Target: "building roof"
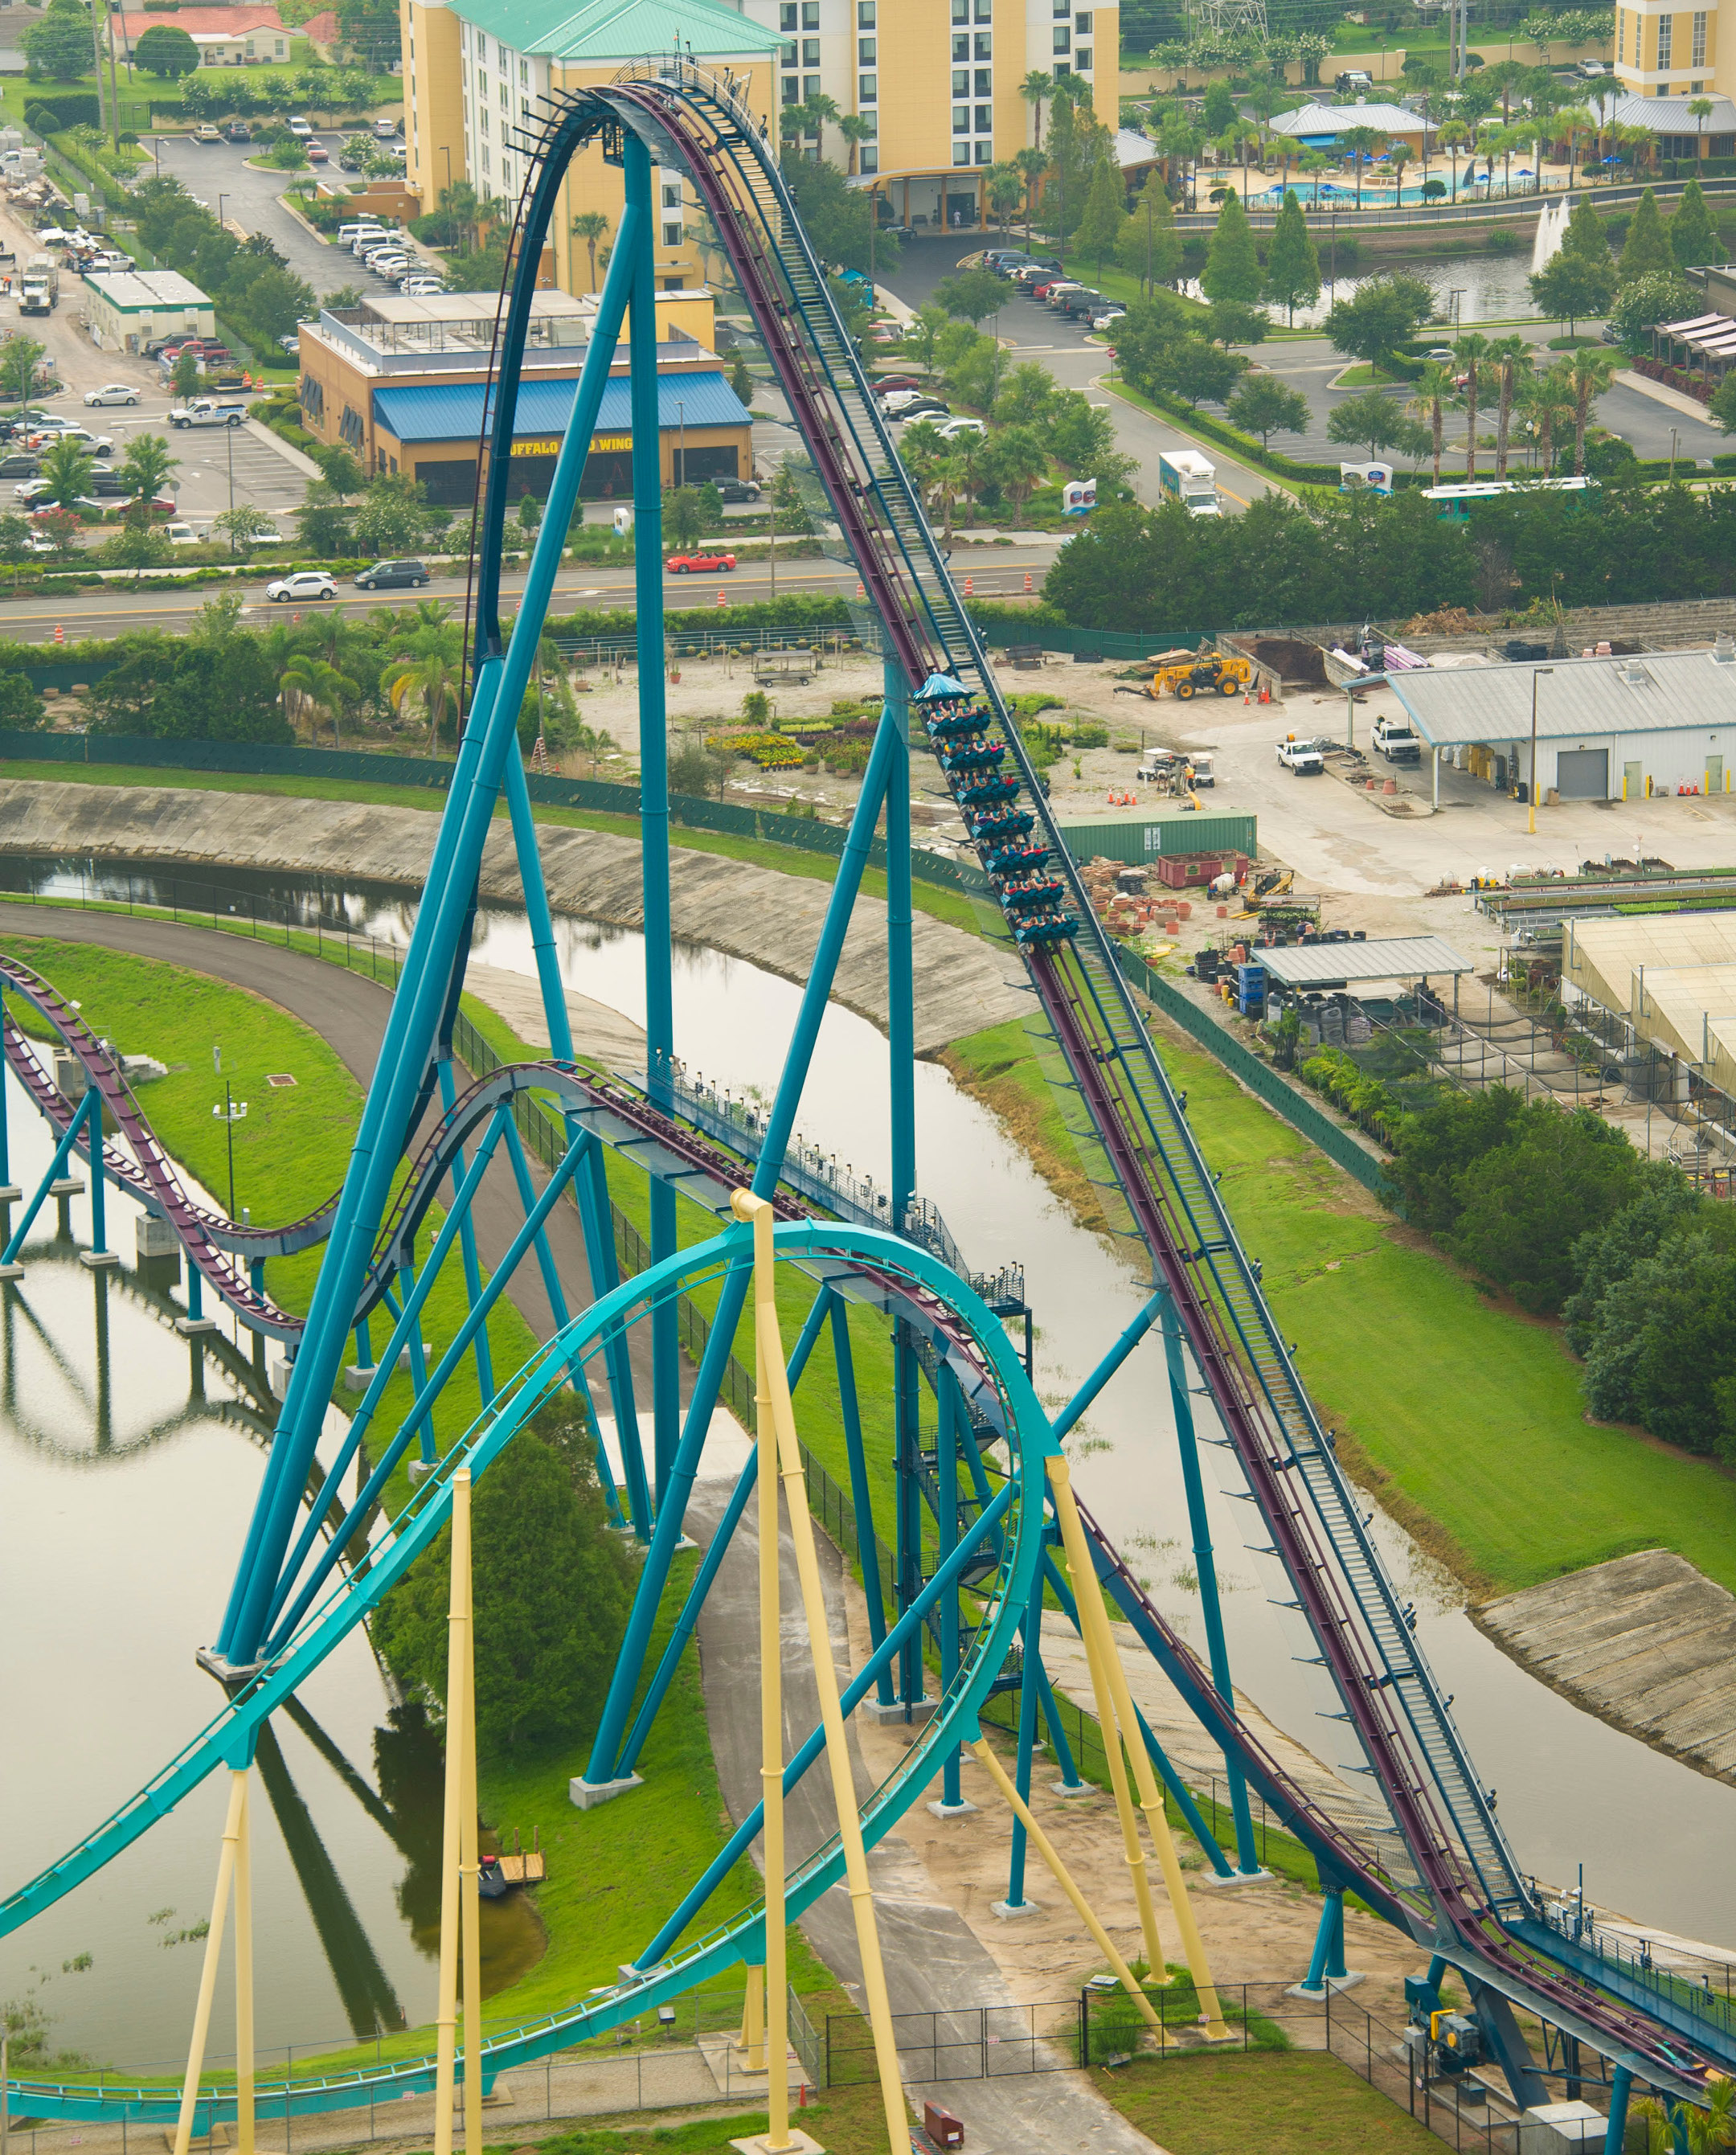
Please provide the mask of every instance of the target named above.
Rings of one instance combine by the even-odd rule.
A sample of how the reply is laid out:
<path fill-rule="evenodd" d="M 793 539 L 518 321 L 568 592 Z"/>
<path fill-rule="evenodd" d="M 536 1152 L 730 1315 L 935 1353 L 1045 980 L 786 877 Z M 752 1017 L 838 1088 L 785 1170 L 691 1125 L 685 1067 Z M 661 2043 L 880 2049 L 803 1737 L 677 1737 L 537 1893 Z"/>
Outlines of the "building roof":
<path fill-rule="evenodd" d="M 572 65 L 608 64 L 684 48 L 700 59 L 765 56 L 777 51 L 782 42 L 776 33 L 718 0 L 458 0 L 453 12 L 515 50 L 544 55 Z"/>
<path fill-rule="evenodd" d="M 1462 956 L 1441 937 L 1419 936 L 1273 947 L 1257 953 L 1258 960 L 1273 976 L 1291 986 L 1303 988 L 1342 984 L 1467 974 L 1474 970 L 1474 962 Z"/>
<path fill-rule="evenodd" d="M 1417 670 L 1393 674 L 1389 680 L 1422 738 L 1433 747 L 1477 742 L 1515 742 L 1530 736 L 1533 674 L 1554 673 L 1539 684 L 1537 730 L 1540 738 L 1555 740 L 1692 729 L 1736 729 L 1736 653 L 1721 658 L 1705 649 L 1647 653 L 1637 658 L 1595 658 L 1457 668 L 1448 671 Z"/>
<path fill-rule="evenodd" d="M 374 392 L 375 420 L 402 443 L 475 439 L 483 427 L 486 384 L 467 383 L 392 386 Z M 750 414 L 732 392 L 722 371 L 698 371 L 658 376 L 659 427 L 714 427 L 750 425 Z M 519 435 L 548 436 L 564 433 L 570 419 L 577 385 L 575 381 L 524 382 L 520 390 L 516 431 Z M 604 387 L 597 432 L 628 432 L 631 427 L 631 387 L 629 376 L 612 376 Z"/>
<path fill-rule="evenodd" d="M 1414 136 L 1424 132 L 1425 122 L 1420 115 L 1393 103 L 1360 101 L 1346 105 L 1329 105 L 1317 101 L 1274 116 L 1268 124 L 1272 132 L 1294 138 L 1339 136 L 1350 128 L 1366 127 L 1390 135 Z"/>
<path fill-rule="evenodd" d="M 161 307 L 211 307 L 213 300 L 184 275 L 171 271 L 133 272 L 121 273 L 90 273 L 83 280 L 93 290 L 120 312 L 144 311 Z"/>
<path fill-rule="evenodd" d="M 1162 154 L 1156 145 L 1147 136 L 1137 130 L 1123 126 L 1117 129 L 1114 138 L 1114 153 L 1118 166 L 1124 171 L 1156 161 Z"/>
<path fill-rule="evenodd" d="M 1656 134 L 1691 136 L 1701 132 L 1700 123 L 1688 110 L 1689 100 L 1684 97 L 1647 97 L 1624 94 L 1609 108 L 1611 125 L 1643 127 Z M 1707 93 L 1713 110 L 1706 117 L 1704 132 L 1708 136 L 1736 133 L 1736 104 L 1728 96 Z"/>
<path fill-rule="evenodd" d="M 340 35 L 339 18 L 335 8 L 327 8 L 309 18 L 300 25 L 294 33 L 319 44 L 331 44 L 337 41 Z"/>
<path fill-rule="evenodd" d="M 1640 1038 L 1698 1064 L 1724 1091 L 1736 1090 L 1736 919 L 1725 912 L 1570 922 L 1563 955 L 1564 975 L 1576 987 L 1606 1009 L 1626 1013 Z"/>
<path fill-rule="evenodd" d="M 201 6 L 182 13 L 125 13 L 120 17 L 121 34 L 129 44 L 136 41 L 147 29 L 157 27 L 184 28 L 194 38 L 231 38 L 263 28 L 278 33 L 289 34 L 274 6 Z"/>

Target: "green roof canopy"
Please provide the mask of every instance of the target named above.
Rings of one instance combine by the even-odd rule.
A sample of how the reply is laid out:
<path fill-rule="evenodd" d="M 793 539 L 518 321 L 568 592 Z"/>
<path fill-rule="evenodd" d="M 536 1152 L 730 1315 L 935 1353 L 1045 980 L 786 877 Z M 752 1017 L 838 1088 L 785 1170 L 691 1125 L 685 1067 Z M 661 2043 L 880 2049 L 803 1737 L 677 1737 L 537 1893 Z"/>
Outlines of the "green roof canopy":
<path fill-rule="evenodd" d="M 458 0 L 454 13 L 514 49 L 576 65 L 607 65 L 689 48 L 696 59 L 761 57 L 775 52 L 781 42 L 774 33 L 718 0 Z"/>

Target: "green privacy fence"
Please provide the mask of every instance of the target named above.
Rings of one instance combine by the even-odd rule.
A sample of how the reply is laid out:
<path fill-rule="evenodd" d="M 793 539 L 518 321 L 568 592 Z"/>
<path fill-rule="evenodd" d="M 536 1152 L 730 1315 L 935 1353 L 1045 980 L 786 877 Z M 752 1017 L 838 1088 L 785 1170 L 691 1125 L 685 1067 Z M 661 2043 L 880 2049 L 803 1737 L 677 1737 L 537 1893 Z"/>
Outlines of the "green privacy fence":
<path fill-rule="evenodd" d="M 0 760 L 95 765 L 340 781 L 444 792 L 456 767 L 448 760 L 261 743 L 0 730 Z M 671 801 L 673 819 L 679 827 L 751 839 L 836 859 L 842 854 L 847 834 L 843 827 L 807 817 L 677 794 Z M 526 781 L 533 802 L 638 819 L 639 789 L 600 781 L 566 779 L 530 772 Z M 989 892 L 988 880 L 975 866 L 918 848 L 913 852 L 912 875 L 925 883 L 974 893 Z M 870 863 L 885 868 L 883 841 L 871 842 Z M 67 668 L 83 679 L 90 678 L 88 668 Z"/>
<path fill-rule="evenodd" d="M 1117 953 L 1123 972 L 1165 1015 L 1178 1024 L 1235 1077 L 1337 1164 L 1377 1196 L 1389 1194 L 1380 1163 L 1339 1127 L 1144 960 L 1137 952 L 1124 947 Z"/>

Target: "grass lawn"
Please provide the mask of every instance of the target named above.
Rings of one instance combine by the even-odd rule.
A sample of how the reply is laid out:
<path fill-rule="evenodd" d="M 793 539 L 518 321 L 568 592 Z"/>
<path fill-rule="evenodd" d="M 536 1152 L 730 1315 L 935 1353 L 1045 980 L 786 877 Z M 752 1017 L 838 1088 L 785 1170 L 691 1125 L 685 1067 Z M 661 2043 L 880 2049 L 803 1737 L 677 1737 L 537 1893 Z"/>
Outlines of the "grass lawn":
<path fill-rule="evenodd" d="M 8 760 L 3 767 L 6 778 L 95 785 L 212 791 L 417 808 L 438 815 L 446 806 L 446 792 L 422 785 L 393 785 L 313 778 Z M 691 829 L 675 823 L 670 831 L 673 846 L 737 859 L 787 874 L 832 883 L 837 864 L 832 857 L 771 842 Z M 917 881 L 912 885 L 914 908 L 973 935 L 980 932 L 972 903 L 964 893 Z M 642 832 L 637 817 L 539 805 L 533 811 L 537 823 L 608 832 L 638 843 Z M 884 873 L 870 868 L 863 873 L 863 893 L 883 899 L 887 893 Z M 495 812 L 504 821 L 508 812 L 502 802 Z"/>
<path fill-rule="evenodd" d="M 732 2155 L 731 2142 L 766 2132 L 766 2114 L 721 2110 L 677 2126 L 653 2130 L 632 2117 L 588 2121 L 571 2132 L 534 2143 L 539 2155 Z M 878 2083 L 831 2090 L 811 2097 L 805 2111 L 791 2106 L 791 2125 L 810 2134 L 833 2155 L 885 2155 L 886 2125 Z M 517 2155 L 503 2143 L 488 2147 L 485 2155 Z M 848 2009 L 841 1994 L 831 2010 Z"/>
<path fill-rule="evenodd" d="M 1335 378 L 1332 386 L 1345 390 L 1363 389 L 1373 386 L 1409 386 L 1407 377 L 1390 373 L 1374 363 L 1363 363 L 1353 366 Z"/>
<path fill-rule="evenodd" d="M 1197 2054 L 1165 2060 L 1140 2057 L 1122 2069 L 1093 2071 L 1093 2083 L 1128 2121 L 1172 2155 L 1375 2155 L 1439 2148 L 1440 2143 L 1427 2128 L 1334 2057 L 1316 2052 L 1253 2052 L 1235 2055 Z"/>
<path fill-rule="evenodd" d="M 1203 1051 L 1160 1043 L 1167 1067 L 1189 1095 L 1189 1115 L 1250 1253 L 1262 1261 L 1264 1283 L 1316 1402 L 1342 1433 L 1344 1456 L 1385 1505 L 1477 1590 L 1503 1593 L 1651 1545 L 1672 1548 L 1736 1590 L 1736 1480 L 1713 1462 L 1674 1452 L 1626 1430 L 1585 1421 L 1576 1364 L 1555 1326 L 1532 1321 L 1498 1301 L 1406 1231 L 1295 1131 L 1242 1091 Z M 953 1045 L 947 1067 L 1002 1113 L 1059 1192 L 1088 1217 L 1089 1188 L 1059 1103 L 1073 1096 L 1052 1091 L 1017 1021 Z"/>

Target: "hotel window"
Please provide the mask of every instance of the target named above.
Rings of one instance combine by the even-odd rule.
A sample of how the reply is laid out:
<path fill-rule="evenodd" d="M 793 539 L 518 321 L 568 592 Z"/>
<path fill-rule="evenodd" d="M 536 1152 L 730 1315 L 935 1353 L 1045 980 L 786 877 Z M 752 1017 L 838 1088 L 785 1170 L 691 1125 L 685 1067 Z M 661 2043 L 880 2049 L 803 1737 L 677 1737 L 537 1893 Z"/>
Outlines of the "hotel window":
<path fill-rule="evenodd" d="M 782 48 L 781 64 L 786 68 L 795 68 L 798 64 L 798 44 L 794 39 L 786 42 Z"/>
<path fill-rule="evenodd" d="M 877 39 L 865 38 L 858 39 L 858 65 L 863 67 L 873 67 L 877 65 Z"/>
<path fill-rule="evenodd" d="M 970 163 L 970 146 L 968 141 L 955 141 L 953 146 L 953 161 L 955 166 L 965 166 Z"/>
<path fill-rule="evenodd" d="M 873 30 L 877 25 L 877 0 L 858 0 L 858 27 L 859 30 Z"/>
<path fill-rule="evenodd" d="M 952 59 L 955 63 L 967 62 L 970 57 L 970 36 L 966 35 L 955 35 L 952 40 Z"/>
<path fill-rule="evenodd" d="M 952 0 L 951 19 L 955 26 L 968 24 L 970 18 L 970 0 Z"/>
<path fill-rule="evenodd" d="M 1090 36 L 1092 30 L 1092 15 L 1088 13 L 1081 13 L 1076 17 L 1075 28 L 1077 33 L 1082 37 Z"/>
<path fill-rule="evenodd" d="M 785 33 L 795 32 L 798 28 L 798 8 L 795 0 L 785 0 L 780 9 L 780 29 Z"/>
<path fill-rule="evenodd" d="M 499 97 L 500 105 L 503 110 L 510 110 L 508 84 L 503 79 L 499 84 Z"/>
<path fill-rule="evenodd" d="M 860 171 L 865 175 L 877 174 L 878 170 L 878 150 L 871 146 L 864 145 L 860 148 L 858 161 Z"/>
<path fill-rule="evenodd" d="M 497 59 L 499 66 L 504 70 L 509 65 L 508 50 L 504 44 L 497 42 Z"/>
<path fill-rule="evenodd" d="M 1672 16 L 1665 15 L 1658 18 L 1657 56 L 1656 67 L 1658 71 L 1666 71 L 1671 68 L 1672 62 L 1672 38 L 1673 21 Z"/>
<path fill-rule="evenodd" d="M 680 182 L 663 182 L 661 191 L 662 206 L 666 210 L 679 210 L 682 207 L 682 192 Z"/>
<path fill-rule="evenodd" d="M 979 141 L 974 146 L 976 163 L 980 166 L 986 166 L 992 163 L 992 144 L 987 141 Z"/>
<path fill-rule="evenodd" d="M 992 0 L 975 0 L 975 20 L 981 24 L 991 21 Z"/>
<path fill-rule="evenodd" d="M 991 60 L 992 57 L 992 33 L 977 32 L 974 40 L 974 58 L 980 62 Z"/>
<path fill-rule="evenodd" d="M 1081 48 L 1075 55 L 1075 64 L 1080 71 L 1089 71 L 1093 64 L 1093 56 L 1091 48 Z"/>
<path fill-rule="evenodd" d="M 519 64 L 519 73 L 520 86 L 529 87 L 530 79 L 528 62 L 521 59 Z"/>
<path fill-rule="evenodd" d="M 992 109 L 991 105 L 981 105 L 976 107 L 976 120 L 975 131 L 979 134 L 986 134 L 991 131 L 992 127 Z"/>
<path fill-rule="evenodd" d="M 512 184 L 511 168 L 510 163 L 504 158 L 501 171 L 501 185 L 504 192 L 510 193 Z"/>
<path fill-rule="evenodd" d="M 868 105 L 876 103 L 878 99 L 877 75 L 871 74 L 861 74 L 858 79 L 858 105 Z"/>
<path fill-rule="evenodd" d="M 1058 18 L 1066 18 L 1070 21 L 1073 10 L 1073 0 L 1053 0 L 1052 13 Z"/>
<path fill-rule="evenodd" d="M 489 134 L 489 115 L 486 107 L 479 107 L 478 115 L 479 131 L 484 137 Z M 484 163 L 487 163 L 487 153 L 484 150 Z"/>
<path fill-rule="evenodd" d="M 802 77 L 804 100 L 810 100 L 820 95 L 822 88 L 821 79 L 817 74 Z"/>
<path fill-rule="evenodd" d="M 976 69 L 975 84 L 975 95 L 981 99 L 992 95 L 992 69 L 985 68 Z"/>
<path fill-rule="evenodd" d="M 791 75 L 782 79 L 782 102 L 787 105 L 793 105 L 800 102 L 799 83 L 796 76 Z"/>
<path fill-rule="evenodd" d="M 968 69 L 954 69 L 952 78 L 952 94 L 955 99 L 961 99 L 968 96 L 970 93 L 970 76 Z"/>
<path fill-rule="evenodd" d="M 1697 11 L 1692 14 L 1691 65 L 1703 68 L 1706 62 L 1708 11 Z"/>
<path fill-rule="evenodd" d="M 662 243 L 665 248 L 678 248 L 683 243 L 683 226 L 681 221 L 678 218 L 674 220 L 664 220 L 662 228 Z"/>
<path fill-rule="evenodd" d="M 1617 64 L 1626 64 L 1626 16 L 1625 11 L 1617 10 Z"/>
<path fill-rule="evenodd" d="M 1057 25 L 1052 32 L 1052 50 L 1057 54 L 1068 54 L 1071 49 L 1071 32 L 1068 27 Z"/>
<path fill-rule="evenodd" d="M 953 108 L 952 119 L 952 131 L 955 136 L 967 135 L 970 132 L 970 108 L 966 105 L 959 105 Z"/>
<path fill-rule="evenodd" d="M 817 67 L 820 64 L 820 40 L 817 38 L 807 38 L 803 39 L 802 60 L 806 67 Z"/>
<path fill-rule="evenodd" d="M 821 28 L 819 0 L 802 0 L 802 16 L 801 27 L 804 31 L 817 31 Z"/>

